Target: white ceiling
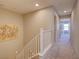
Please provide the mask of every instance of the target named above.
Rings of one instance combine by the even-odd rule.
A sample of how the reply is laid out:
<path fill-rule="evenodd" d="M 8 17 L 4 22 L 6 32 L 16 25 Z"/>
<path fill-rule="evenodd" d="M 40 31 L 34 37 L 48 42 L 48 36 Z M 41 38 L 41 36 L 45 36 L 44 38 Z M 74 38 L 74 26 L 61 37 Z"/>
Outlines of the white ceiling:
<path fill-rule="evenodd" d="M 66 10 L 70 12 L 71 12 L 73 5 L 75 2 L 75 0 L 0 0 L 0 7 L 6 9 L 10 10 L 11 11 L 12 11 L 23 14 L 26 13 L 30 12 L 43 8 L 53 5 L 60 15 L 64 14 L 64 12 L 62 11 Z M 39 3 L 41 5 L 39 7 L 35 7 L 35 3 Z"/>

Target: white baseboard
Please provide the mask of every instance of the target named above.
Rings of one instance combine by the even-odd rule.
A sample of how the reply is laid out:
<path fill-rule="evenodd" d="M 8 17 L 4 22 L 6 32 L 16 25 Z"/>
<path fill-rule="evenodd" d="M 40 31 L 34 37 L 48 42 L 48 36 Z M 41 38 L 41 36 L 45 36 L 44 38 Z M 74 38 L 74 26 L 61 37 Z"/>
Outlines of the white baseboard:
<path fill-rule="evenodd" d="M 52 47 L 52 44 L 49 44 L 47 48 L 41 53 L 39 53 L 39 56 L 44 56 L 48 50 Z"/>
<path fill-rule="evenodd" d="M 79 54 L 77 49 L 74 47 L 75 53 L 78 58 L 79 58 Z"/>

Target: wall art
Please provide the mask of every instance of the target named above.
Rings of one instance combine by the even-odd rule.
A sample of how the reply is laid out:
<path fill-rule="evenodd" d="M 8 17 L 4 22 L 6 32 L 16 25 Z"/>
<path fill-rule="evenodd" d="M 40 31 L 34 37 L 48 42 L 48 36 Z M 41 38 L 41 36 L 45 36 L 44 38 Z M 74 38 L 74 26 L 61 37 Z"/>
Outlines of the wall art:
<path fill-rule="evenodd" d="M 5 24 L 4 25 L 0 24 L 0 40 L 8 40 L 15 39 L 17 35 L 18 30 L 17 26 L 13 25 L 9 25 Z"/>

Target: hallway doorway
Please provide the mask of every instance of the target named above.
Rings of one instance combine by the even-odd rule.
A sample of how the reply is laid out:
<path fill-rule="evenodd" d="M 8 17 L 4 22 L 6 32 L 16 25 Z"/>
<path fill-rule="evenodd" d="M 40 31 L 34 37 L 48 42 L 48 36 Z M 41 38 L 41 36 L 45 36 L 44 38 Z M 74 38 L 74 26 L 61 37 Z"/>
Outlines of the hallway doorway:
<path fill-rule="evenodd" d="M 59 25 L 59 41 L 64 43 L 68 43 L 70 40 L 70 18 L 62 18 L 61 20 L 60 18 Z"/>

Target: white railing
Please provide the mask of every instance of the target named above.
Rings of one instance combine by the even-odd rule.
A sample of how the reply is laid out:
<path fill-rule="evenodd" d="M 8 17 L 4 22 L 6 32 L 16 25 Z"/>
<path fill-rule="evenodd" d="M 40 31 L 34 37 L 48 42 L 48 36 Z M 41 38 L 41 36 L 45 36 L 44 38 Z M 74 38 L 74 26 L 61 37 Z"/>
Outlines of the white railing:
<path fill-rule="evenodd" d="M 35 36 L 27 45 L 26 45 L 24 49 L 26 50 L 24 50 L 25 52 L 25 59 L 30 59 L 38 54 L 40 49 L 38 48 L 40 48 L 39 44 L 40 40 L 39 42 L 40 38 L 40 35 Z"/>
<path fill-rule="evenodd" d="M 22 52 L 21 50 L 18 54 L 17 52 L 16 59 L 30 59 L 37 55 L 38 55 L 40 48 L 39 41 L 40 43 L 39 39 L 40 41 L 40 35 L 35 35 L 37 36 L 33 37 L 33 39 L 27 44 L 25 46 L 22 50 Z"/>
<path fill-rule="evenodd" d="M 53 29 L 52 31 L 51 27 L 48 27 L 44 28 L 40 28 L 40 33 L 38 35 L 34 36 L 32 40 L 27 44 L 24 46 L 23 50 L 16 55 L 16 59 L 31 59 L 36 56 L 38 55 L 42 55 L 40 56 L 44 55 L 51 46 L 53 44 L 50 44 L 54 42 L 53 41 L 52 39 L 54 38 L 52 38 L 54 34 L 52 34 L 53 32 L 52 33 Z"/>

